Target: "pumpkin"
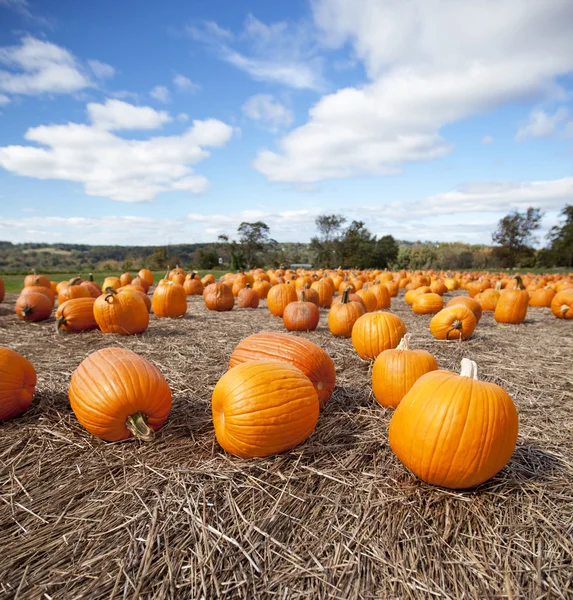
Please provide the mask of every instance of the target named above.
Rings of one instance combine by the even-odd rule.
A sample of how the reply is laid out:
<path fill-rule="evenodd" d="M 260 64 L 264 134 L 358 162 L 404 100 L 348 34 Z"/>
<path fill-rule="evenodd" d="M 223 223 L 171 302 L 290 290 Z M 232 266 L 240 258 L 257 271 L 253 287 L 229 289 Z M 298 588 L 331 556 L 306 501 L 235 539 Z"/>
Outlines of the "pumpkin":
<path fill-rule="evenodd" d="M 143 278 L 139 277 L 137 277 L 132 280 L 131 285 L 136 285 L 142 287 L 146 294 L 148 293 L 150 286 L 147 280 Z"/>
<path fill-rule="evenodd" d="M 319 309 L 314 303 L 306 301 L 304 288 L 301 292 L 301 297 L 300 301 L 289 303 L 285 308 L 283 314 L 283 322 L 287 330 L 292 331 L 314 331 L 319 323 L 320 317 Z"/>
<path fill-rule="evenodd" d="M 55 302 L 56 296 L 52 289 L 41 286 L 28 286 L 21 289 L 20 297 L 30 293 L 40 293 L 48 297 L 50 301 L 53 309 Z"/>
<path fill-rule="evenodd" d="M 15 309 L 16 314 L 21 320 L 28 321 L 39 321 L 47 319 L 51 316 L 53 306 L 50 300 L 45 294 L 37 292 L 31 292 L 20 295 L 16 302 Z"/>
<path fill-rule="evenodd" d="M 79 278 L 76 278 L 67 286 L 61 289 L 61 290 L 58 294 L 58 301 L 60 305 L 69 300 L 75 298 L 91 297 L 90 291 L 85 287 L 80 284 Z"/>
<path fill-rule="evenodd" d="M 91 297 L 70 299 L 59 306 L 56 312 L 56 329 L 58 333 L 67 332 L 77 332 L 94 329 L 98 327 L 94 314 L 94 307 L 95 299 Z"/>
<path fill-rule="evenodd" d="M 123 335 L 129 335 L 141 333 L 147 329 L 149 322 L 149 315 L 148 310 L 142 298 L 138 296 L 139 292 L 118 292 L 110 287 L 99 297 L 95 300 L 94 307 L 94 316 L 98 326 L 103 333 L 113 333 Z"/>
<path fill-rule="evenodd" d="M 569 320 L 569 319 L 573 319 L 573 289 L 565 289 L 556 294 L 553 299 L 550 307 L 553 314 L 558 318 Z"/>
<path fill-rule="evenodd" d="M 118 292 L 127 293 L 131 293 L 138 297 L 142 299 L 146 307 L 148 312 L 151 310 L 152 304 L 151 300 L 147 294 L 142 290 L 144 289 L 137 285 L 130 285 L 119 288 Z"/>
<path fill-rule="evenodd" d="M 317 290 L 312 288 L 309 284 L 306 284 L 305 288 L 301 289 L 297 289 L 297 297 L 300 302 L 304 292 L 304 301 L 309 302 L 315 304 L 318 308 L 320 299 L 319 300 L 319 295 Z"/>
<path fill-rule="evenodd" d="M 318 307 L 328 308 L 331 306 L 333 297 L 334 289 L 332 285 L 325 280 L 318 280 L 320 281 L 315 281 L 311 284 L 311 288 L 317 292 L 318 296 Z"/>
<path fill-rule="evenodd" d="M 39 286 L 49 288 L 51 289 L 51 285 L 50 280 L 46 276 L 37 274 L 35 269 L 32 274 L 28 275 L 24 278 L 24 287 L 33 286 Z"/>
<path fill-rule="evenodd" d="M 411 350 L 409 344 L 411 334 L 406 333 L 403 337 L 396 349 L 385 350 L 379 354 L 374 363 L 372 371 L 372 387 L 375 398 L 381 406 L 395 408 L 417 380 L 426 373 L 438 369 L 437 361 L 429 352 L 422 350 Z"/>
<path fill-rule="evenodd" d="M 284 310 L 289 303 L 297 301 L 297 296 L 295 286 L 287 283 L 281 283 L 283 284 L 278 284 L 272 287 L 267 296 L 267 300 L 269 311 L 275 316 L 282 317 Z"/>
<path fill-rule="evenodd" d="M 512 289 L 504 289 L 501 293 L 494 312 L 494 318 L 498 323 L 515 324 L 523 323 L 526 316 L 529 303 L 529 293 L 523 288 L 523 284 L 520 276 L 515 276 L 515 287 Z"/>
<path fill-rule="evenodd" d="M 457 296 L 447 301 L 446 308 L 460 304 L 463 304 L 473 312 L 476 319 L 476 324 L 482 318 L 483 310 L 479 302 L 474 298 L 470 298 L 466 296 Z"/>
<path fill-rule="evenodd" d="M 553 299 L 555 295 L 555 291 L 549 286 L 545 286 L 536 290 L 531 293 L 529 300 L 529 306 L 534 307 L 550 307 Z"/>
<path fill-rule="evenodd" d="M 433 293 L 424 293 L 416 296 L 412 304 L 412 311 L 416 314 L 437 314 L 443 307 L 443 300 L 440 295 Z"/>
<path fill-rule="evenodd" d="M 36 384 L 36 372 L 32 364 L 24 357 L 9 348 L 0 347 L 0 422 L 8 420 L 23 414 L 31 404 Z"/>
<path fill-rule="evenodd" d="M 153 286 L 154 282 L 154 278 L 152 272 L 149 270 L 144 268 L 139 271 L 138 274 L 137 278 L 143 279 L 148 283 L 148 287 L 149 287 Z"/>
<path fill-rule="evenodd" d="M 152 298 L 152 309 L 157 318 L 179 318 L 185 315 L 187 308 L 186 294 L 182 285 L 173 281 L 166 280 L 162 283 L 158 284 L 154 291 Z"/>
<path fill-rule="evenodd" d="M 430 284 L 430 288 L 432 293 L 439 294 L 437 295 L 443 296 L 448 290 L 444 283 L 440 280 L 436 280 Z"/>
<path fill-rule="evenodd" d="M 387 309 L 391 307 L 391 297 L 389 289 L 386 284 L 377 283 L 367 289 L 375 295 L 377 302 L 377 310 Z M 397 287 L 396 290 L 397 293 Z"/>
<path fill-rule="evenodd" d="M 489 288 L 479 293 L 473 298 L 478 301 L 482 308 L 483 312 L 489 311 L 493 312 L 499 300 L 500 290 L 492 288 Z"/>
<path fill-rule="evenodd" d="M 87 289 L 90 296 L 95 299 L 100 295 L 102 291 L 99 285 L 92 280 L 90 281 L 83 281 L 80 285 L 86 289 Z"/>
<path fill-rule="evenodd" d="M 329 400 L 335 385 L 336 378 L 334 364 L 328 353 L 312 342 L 303 338 L 283 333 L 273 332 L 262 332 L 247 337 L 238 344 L 231 355 L 229 368 L 233 368 L 242 363 L 255 360 L 262 360 L 286 362 L 293 365 L 299 369 L 310 379 L 316 390 L 322 406 Z"/>
<path fill-rule="evenodd" d="M 370 290 L 367 285 L 358 290 L 356 293 L 363 301 L 367 312 L 372 312 L 378 309 L 378 298 Z"/>
<path fill-rule="evenodd" d="M 345 290 L 349 289 L 349 293 L 356 293 L 356 289 L 355 285 L 346 278 L 339 284 L 338 288 L 338 292 L 340 296 L 344 293 Z"/>
<path fill-rule="evenodd" d="M 5 296 L 5 287 L 4 282 L 2 278 L 0 278 L 0 302 L 2 302 L 4 300 Z"/>
<path fill-rule="evenodd" d="M 364 305 L 356 301 L 349 299 L 350 285 L 343 292 L 339 302 L 333 302 L 328 314 L 328 323 L 329 329 L 334 336 L 351 337 L 352 331 L 355 323 L 366 311 Z"/>
<path fill-rule="evenodd" d="M 465 489 L 479 485 L 497 474 L 508 462 L 515 447 L 518 431 L 518 417 L 516 409 L 509 395 L 500 387 L 493 383 L 477 381 L 477 364 L 464 358 L 460 375 L 444 370 L 432 371 L 419 378 L 400 403 L 392 417 L 388 432 L 390 446 L 400 461 L 416 475 L 428 483 L 454 489 Z"/>
<path fill-rule="evenodd" d="M 123 286 L 122 285 L 120 278 L 114 276 L 110 276 L 105 278 L 102 284 L 102 287 L 104 290 L 110 287 L 114 288 L 116 290 Z M 71 282 L 70 280 L 70 285 L 74 285 L 74 280 L 72 280 Z"/>
<path fill-rule="evenodd" d="M 394 281 L 388 281 L 383 283 L 384 287 L 388 289 L 390 297 L 394 297 L 398 296 L 399 290 L 399 283 Z M 390 306 L 386 307 L 389 308 Z"/>
<path fill-rule="evenodd" d="M 183 284 L 185 291 L 187 295 L 202 295 L 204 290 L 204 286 L 201 280 L 196 272 L 191 272 L 193 273 L 188 274 Z"/>
<path fill-rule="evenodd" d="M 261 278 L 258 278 L 253 285 L 253 289 L 258 293 L 260 299 L 266 299 L 271 288 L 271 284 L 267 281 Z"/>
<path fill-rule="evenodd" d="M 443 340 L 452 340 L 459 339 L 466 340 L 471 337 L 475 329 L 477 322 L 474 314 L 468 307 L 463 304 L 455 304 L 445 308 L 435 315 L 430 322 L 430 332 L 435 338 Z"/>
<path fill-rule="evenodd" d="M 264 457 L 284 452 L 303 442 L 314 431 L 318 419 L 320 406 L 318 396 L 311 382 L 304 373 L 292 365 L 280 362 L 255 361 L 241 364 L 225 373 L 215 387 L 212 397 L 212 413 L 217 441 L 225 451 L 243 458 Z"/>
<path fill-rule="evenodd" d="M 253 289 L 251 287 L 250 283 L 247 283 L 245 287 L 240 290 L 237 296 L 237 303 L 240 308 L 258 308 L 260 300 L 258 293 Z"/>
<path fill-rule="evenodd" d="M 466 288 L 468 292 L 470 297 L 473 298 L 479 293 L 491 287 L 490 281 L 481 279 L 476 281 L 473 281 L 467 284 Z"/>
<path fill-rule="evenodd" d="M 71 377 L 68 392 L 71 407 L 81 425 L 93 435 L 107 441 L 116 442 L 135 437 L 144 441 L 152 440 L 155 432 L 162 427 L 169 415 L 172 403 L 171 392 L 165 379 L 156 367 L 132 351 L 122 348 L 105 348 L 89 355 L 76 369 Z"/>
<path fill-rule="evenodd" d="M 366 313 L 357 320 L 352 331 L 352 343 L 355 350 L 362 359 L 374 359 L 381 353 L 386 350 L 396 348 L 406 332 L 406 326 L 400 317 L 389 312 L 381 312 Z"/>
<path fill-rule="evenodd" d="M 133 276 L 128 272 L 124 272 L 124 273 L 120 275 L 120 280 L 121 286 L 125 286 L 130 284 L 133 280 Z"/>
<path fill-rule="evenodd" d="M 220 311 L 228 311 L 233 309 L 234 305 L 234 298 L 231 287 L 224 283 L 213 283 L 206 286 L 203 293 L 204 303 L 209 310 Z"/>
<path fill-rule="evenodd" d="M 215 279 L 214 275 L 209 273 L 210 274 L 206 274 L 202 279 L 201 277 L 201 281 L 204 287 L 213 283 L 215 283 Z"/>

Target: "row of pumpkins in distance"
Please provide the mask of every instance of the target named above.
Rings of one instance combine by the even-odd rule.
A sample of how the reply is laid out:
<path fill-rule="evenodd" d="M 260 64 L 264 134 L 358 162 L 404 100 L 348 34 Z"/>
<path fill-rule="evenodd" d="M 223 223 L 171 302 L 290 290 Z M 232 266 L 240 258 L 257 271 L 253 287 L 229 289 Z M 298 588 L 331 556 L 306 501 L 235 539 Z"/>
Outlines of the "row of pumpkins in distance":
<path fill-rule="evenodd" d="M 497 384 L 478 381 L 476 364 L 464 357 L 459 374 L 439 369 L 435 359 L 428 351 L 409 349 L 409 334 L 404 334 L 397 348 L 384 350 L 377 356 L 372 372 L 375 397 L 383 407 L 395 408 L 388 430 L 388 441 L 397 458 L 417 476 L 431 484 L 454 489 L 467 489 L 483 483 L 502 470 L 513 454 L 518 435 L 518 415 L 511 397 Z M 305 441 L 319 425 L 319 415 L 331 397 L 336 381 L 335 366 L 327 352 L 309 340 L 289 333 L 264 332 L 254 334 L 242 340 L 232 352 L 227 372 L 220 378 L 212 393 L 211 406 L 216 439 L 225 451 L 245 459 L 270 456 L 287 451 Z M 72 373 L 68 388 L 70 405 L 80 424 L 93 435 L 111 443 L 133 438 L 150 443 L 167 420 L 172 407 L 172 394 L 165 378 L 156 366 L 130 350 L 110 347 L 99 350 L 87 356 Z M 19 416 L 26 411 L 32 400 L 36 383 L 36 371 L 28 360 L 11 349 L 0 347 L 0 422 Z"/>
<path fill-rule="evenodd" d="M 497 323 L 518 324 L 524 321 L 529 307 L 549 307 L 555 316 L 562 319 L 573 319 L 573 278 L 562 274 L 533 277 L 484 276 L 479 274 L 458 274 L 451 276 L 443 273 L 368 271 L 361 272 L 329 271 L 308 272 L 255 270 L 249 273 L 225 274 L 218 283 L 211 273 L 200 279 L 195 272 L 187 274 L 180 267 L 170 271 L 157 284 L 150 300 L 148 292 L 153 283 L 153 273 L 143 268 L 134 279 L 129 273 L 105 279 L 101 287 L 93 280 L 85 281 L 79 277 L 57 283 L 39 274 L 28 275 L 15 307 L 17 315 L 23 320 L 39 321 L 51 317 L 56 300 L 59 304 L 56 314 L 57 329 L 61 332 L 75 332 L 98 328 L 103 332 L 127 335 L 144 332 L 148 327 L 150 309 L 159 318 L 180 318 L 187 312 L 187 295 L 202 295 L 207 308 L 216 311 L 233 310 L 236 301 L 240 308 L 258 308 L 260 299 L 266 299 L 270 313 L 282 318 L 286 329 L 293 331 L 311 331 L 317 328 L 320 316 L 319 308 L 328 308 L 328 327 L 334 335 L 354 338 L 353 331 L 357 322 L 361 331 L 366 323 L 379 322 L 378 327 L 400 328 L 401 319 L 390 313 L 378 312 L 391 307 L 391 298 L 397 295 L 402 286 L 405 290 L 404 300 L 412 307 L 413 314 L 435 314 L 430 323 L 430 332 L 438 339 L 469 339 L 484 311 L 492 311 Z M 444 306 L 443 294 L 464 287 L 469 296 L 455 296 Z M 357 349 L 362 357 L 375 358 L 372 354 Z M 364 314 L 375 314 L 365 319 Z"/>

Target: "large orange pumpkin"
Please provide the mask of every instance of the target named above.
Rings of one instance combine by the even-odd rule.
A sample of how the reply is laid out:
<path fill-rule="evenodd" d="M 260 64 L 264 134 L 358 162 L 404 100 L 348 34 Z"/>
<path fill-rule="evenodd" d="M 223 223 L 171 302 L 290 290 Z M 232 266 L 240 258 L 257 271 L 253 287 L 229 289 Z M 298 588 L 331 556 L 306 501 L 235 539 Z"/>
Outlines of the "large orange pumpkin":
<path fill-rule="evenodd" d="M 383 351 L 396 348 L 406 332 L 406 327 L 403 321 L 396 315 L 392 313 L 383 311 L 367 313 L 360 317 L 356 322 L 352 331 L 352 343 L 359 356 L 363 359 L 374 359 Z"/>
<path fill-rule="evenodd" d="M 209 310 L 219 311 L 219 312 L 232 310 L 234 306 L 234 298 L 231 286 L 224 283 L 213 283 L 206 286 L 203 293 L 204 303 Z"/>
<path fill-rule="evenodd" d="M 166 279 L 155 288 L 152 298 L 152 309 L 157 318 L 179 318 L 185 315 L 187 308 L 186 294 L 183 285 Z"/>
<path fill-rule="evenodd" d="M 50 300 L 45 294 L 37 292 L 22 293 L 16 301 L 15 311 L 20 319 L 26 321 L 41 321 L 49 318 L 52 312 L 53 305 Z"/>
<path fill-rule="evenodd" d="M 94 329 L 98 327 L 94 314 L 94 309 L 95 299 L 91 297 L 70 299 L 59 306 L 56 312 L 56 327 L 58 332 L 79 332 Z"/>
<path fill-rule="evenodd" d="M 233 368 L 242 363 L 255 360 L 282 361 L 293 365 L 303 372 L 311 381 L 317 392 L 321 404 L 325 404 L 329 400 L 335 385 L 336 377 L 334 363 L 326 351 L 307 339 L 283 333 L 267 332 L 261 332 L 250 336 L 242 340 L 236 347 L 231 355 L 229 368 Z"/>
<path fill-rule="evenodd" d="M 494 312 L 494 318 L 498 323 L 515 324 L 519 324 L 524 322 L 526 316 L 529 303 L 529 293 L 523 288 L 523 284 L 520 277 L 516 275 L 515 279 L 516 283 L 514 289 L 504 289 L 501 293 Z"/>
<path fill-rule="evenodd" d="M 397 348 L 386 350 L 379 354 L 374 363 L 372 371 L 372 387 L 375 398 L 382 406 L 395 408 L 417 380 L 426 373 L 438 369 L 437 361 L 429 352 L 422 350 L 412 350 L 409 346 L 410 334 L 405 334 Z"/>
<path fill-rule="evenodd" d="M 423 480 L 431 484 L 456 489 L 470 488 L 485 482 L 501 470 L 508 462 L 515 447 L 518 431 L 518 417 L 516 409 L 509 395 L 497 384 L 477 381 L 477 367 L 473 361 L 463 358 L 461 375 L 441 370 L 430 372 L 419 378 L 400 403 L 392 418 L 388 433 L 390 446 L 401 462 Z"/>
<path fill-rule="evenodd" d="M 349 299 L 349 294 L 351 289 L 348 285 L 343 292 L 339 302 L 333 302 L 328 314 L 328 323 L 329 329 L 334 336 L 351 337 L 354 326 L 356 322 L 366 311 L 363 303 Z"/>
<path fill-rule="evenodd" d="M 24 413 L 30 405 L 33 397 L 36 384 L 36 372 L 32 364 L 25 358 L 18 353 L 8 348 L 0 347 L 0 422 L 16 417 Z"/>
<path fill-rule="evenodd" d="M 433 293 L 426 293 L 415 296 L 412 305 L 412 309 L 415 314 L 437 314 L 443 307 L 443 299 L 439 294 Z"/>
<path fill-rule="evenodd" d="M 573 319 L 573 289 L 565 289 L 556 294 L 553 299 L 550 307 L 553 314 L 558 318 L 569 320 L 569 319 Z"/>
<path fill-rule="evenodd" d="M 268 309 L 274 316 L 283 317 L 284 310 L 289 303 L 297 301 L 296 289 L 294 284 L 283 283 L 273 286 L 269 291 L 267 297 Z"/>
<path fill-rule="evenodd" d="M 302 288 L 300 301 L 289 303 L 285 308 L 283 314 L 283 322 L 287 330 L 292 331 L 314 331 L 319 323 L 320 315 L 318 307 L 314 303 L 306 301 L 305 290 Z"/>
<path fill-rule="evenodd" d="M 94 316 L 100 330 L 104 333 L 113 333 L 123 335 L 129 335 L 141 333 L 147 329 L 149 322 L 149 316 L 148 309 L 139 294 L 141 292 L 117 292 L 112 288 L 108 288 L 105 292 L 95 300 L 94 307 Z"/>
<path fill-rule="evenodd" d="M 71 377 L 68 391 L 71 407 L 81 425 L 95 436 L 110 442 L 115 442 L 134 437 L 146 441 L 153 439 L 154 432 L 160 429 L 168 417 L 171 407 L 171 392 L 165 379 L 156 367 L 132 351 L 121 348 L 105 348 L 91 354 L 80 364 Z"/>
<path fill-rule="evenodd" d="M 466 340 L 470 338 L 474 331 L 477 323 L 475 315 L 468 307 L 463 304 L 455 304 L 445 308 L 435 315 L 430 322 L 430 331 L 435 338 L 443 340 L 452 340 L 461 339 Z"/>
<path fill-rule="evenodd" d="M 481 304 L 474 298 L 470 298 L 466 296 L 457 296 L 447 301 L 446 308 L 460 304 L 463 304 L 473 312 L 476 319 L 477 324 L 482 317 L 483 311 Z"/>
<path fill-rule="evenodd" d="M 281 362 L 254 361 L 242 364 L 228 371 L 217 383 L 212 396 L 212 413 L 217 441 L 227 452 L 245 458 L 268 456 L 284 452 L 303 442 L 314 430 L 319 416 L 320 404 L 315 388 L 303 372 L 291 365 Z"/>

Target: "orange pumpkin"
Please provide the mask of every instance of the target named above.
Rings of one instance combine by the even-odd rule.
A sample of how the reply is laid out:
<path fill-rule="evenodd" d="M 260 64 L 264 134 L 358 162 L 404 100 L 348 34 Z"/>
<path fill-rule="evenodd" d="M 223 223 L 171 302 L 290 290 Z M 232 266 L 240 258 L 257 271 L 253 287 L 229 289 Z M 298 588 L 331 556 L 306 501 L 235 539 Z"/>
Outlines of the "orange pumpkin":
<path fill-rule="evenodd" d="M 523 284 L 520 276 L 515 276 L 516 283 L 514 289 L 504 289 L 501 293 L 494 312 L 494 318 L 498 323 L 515 324 L 519 324 L 524 322 L 526 316 L 529 303 L 529 293 L 523 288 Z"/>
<path fill-rule="evenodd" d="M 362 299 L 368 313 L 377 310 L 378 306 L 378 300 L 377 296 L 372 293 L 368 287 L 369 286 L 364 286 L 355 293 Z"/>
<path fill-rule="evenodd" d="M 529 300 L 529 306 L 534 307 L 550 307 L 553 299 L 555 295 L 555 291 L 549 286 L 545 286 L 536 290 L 531 293 Z"/>
<path fill-rule="evenodd" d="M 28 321 L 41 321 L 49 318 L 52 312 L 53 306 L 49 299 L 45 294 L 37 292 L 30 292 L 20 295 L 16 302 L 15 309 L 16 314 L 21 320 Z"/>
<path fill-rule="evenodd" d="M 333 287 L 327 281 L 323 280 L 319 280 L 312 283 L 311 288 L 317 292 L 318 296 L 318 307 L 328 308 L 331 306 L 333 297 Z"/>
<path fill-rule="evenodd" d="M 441 296 L 435 293 L 426 293 L 424 294 L 420 294 L 415 297 L 412 305 L 412 309 L 415 314 L 437 314 L 443 307 L 443 300 Z"/>
<path fill-rule="evenodd" d="M 481 305 L 475 298 L 470 298 L 466 296 L 457 296 L 447 302 L 446 308 L 460 304 L 463 304 L 473 312 L 476 319 L 476 324 L 481 319 L 483 312 Z"/>
<path fill-rule="evenodd" d="M 31 404 L 36 384 L 36 372 L 32 364 L 24 357 L 9 348 L 0 347 L 0 422 L 8 420 L 23 414 Z"/>
<path fill-rule="evenodd" d="M 318 419 L 320 406 L 316 391 L 307 376 L 294 366 L 281 362 L 254 361 L 242 364 L 228 371 L 217 383 L 212 396 L 212 413 L 217 440 L 223 449 L 242 458 L 263 457 L 285 452 L 304 441 L 314 430 Z"/>
<path fill-rule="evenodd" d="M 392 313 L 383 311 L 371 313 L 366 313 L 357 320 L 352 331 L 352 344 L 361 359 L 374 359 L 383 351 L 396 348 L 406 332 L 406 326 L 400 318 Z"/>
<path fill-rule="evenodd" d="M 551 311 L 557 318 L 566 319 L 566 320 L 573 319 L 573 288 L 571 289 L 565 289 L 557 293 L 554 297 L 551 303 Z"/>
<path fill-rule="evenodd" d="M 275 316 L 282 317 L 284 310 L 288 304 L 297 300 L 297 296 L 295 287 L 293 284 L 284 283 L 278 284 L 272 287 L 267 296 L 267 300 L 269 311 Z"/>
<path fill-rule="evenodd" d="M 183 286 L 185 291 L 187 295 L 202 295 L 204 290 L 204 286 L 196 272 L 194 272 L 187 275 L 184 282 Z"/>
<path fill-rule="evenodd" d="M 499 300 L 500 290 L 492 288 L 489 288 L 479 293 L 473 298 L 478 301 L 482 308 L 483 312 L 489 311 L 493 312 Z"/>
<path fill-rule="evenodd" d="M 149 287 L 153 286 L 154 282 L 154 278 L 152 273 L 150 270 L 146 269 L 141 269 L 138 273 L 138 278 L 144 279 L 148 284 L 148 288 Z"/>
<path fill-rule="evenodd" d="M 203 294 L 204 303 L 209 310 L 219 311 L 219 312 L 232 310 L 234 306 L 234 298 L 231 287 L 224 283 L 212 283 L 205 287 Z"/>
<path fill-rule="evenodd" d="M 55 302 L 56 296 L 52 289 L 41 286 L 27 286 L 22 289 L 20 293 L 20 297 L 30 293 L 40 293 L 48 297 L 53 308 Z"/>
<path fill-rule="evenodd" d="M 428 483 L 452 489 L 465 489 L 479 485 L 497 474 L 508 462 L 515 447 L 518 431 L 518 415 L 512 400 L 504 390 L 495 384 L 477 381 L 477 367 L 473 361 L 464 358 L 460 375 L 444 370 L 432 371 L 419 378 L 400 403 L 393 415 L 388 432 L 390 446 L 401 462 L 415 474 Z"/>
<path fill-rule="evenodd" d="M 149 322 L 149 316 L 148 309 L 140 296 L 140 292 L 118 292 L 110 287 L 99 297 L 94 302 L 94 316 L 98 326 L 103 333 L 110 333 L 122 335 L 129 335 L 141 333 L 147 329 Z"/>
<path fill-rule="evenodd" d="M 320 401 L 323 406 L 330 397 L 335 386 L 336 376 L 333 362 L 329 355 L 321 348 L 312 342 L 303 338 L 283 333 L 265 332 L 251 335 L 240 342 L 231 355 L 229 368 L 233 368 L 238 365 L 248 361 L 261 360 L 286 362 L 293 365 L 302 371 L 310 379 L 316 390 Z"/>
<path fill-rule="evenodd" d="M 271 284 L 267 281 L 260 278 L 255 281 L 253 288 L 257 293 L 260 299 L 266 299 L 271 288 Z"/>
<path fill-rule="evenodd" d="M 33 286 L 39 286 L 49 288 L 51 289 L 51 285 L 50 281 L 46 276 L 42 275 L 38 275 L 35 269 L 32 274 L 26 276 L 24 280 L 24 287 Z"/>
<path fill-rule="evenodd" d="M 257 308 L 259 305 L 260 299 L 258 294 L 255 290 L 251 288 L 251 286 L 248 282 L 245 287 L 240 290 L 237 296 L 237 303 L 240 308 Z"/>
<path fill-rule="evenodd" d="M 121 286 L 125 286 L 130 284 L 133 280 L 133 276 L 128 272 L 124 272 L 121 276 L 120 274 L 120 280 Z"/>
<path fill-rule="evenodd" d="M 97 324 L 94 314 L 94 307 L 95 299 L 91 297 L 70 299 L 59 306 L 56 312 L 56 328 L 59 333 L 64 332 L 80 332 L 97 328 Z"/>
<path fill-rule="evenodd" d="M 352 332 L 355 322 L 366 312 L 364 305 L 354 300 L 349 300 L 349 293 L 351 289 L 348 285 L 343 292 L 339 302 L 333 302 L 328 314 L 328 323 L 329 329 L 334 336 L 351 337 Z"/>
<path fill-rule="evenodd" d="M 474 313 L 468 307 L 463 304 L 455 304 L 445 308 L 435 315 L 430 322 L 430 332 L 435 338 L 443 340 L 452 340 L 459 339 L 466 340 L 470 338 L 474 331 L 477 323 Z"/>
<path fill-rule="evenodd" d="M 187 308 L 186 294 L 182 285 L 173 281 L 166 280 L 162 283 L 158 284 L 154 291 L 152 298 L 152 309 L 157 318 L 179 318 L 185 315 Z"/>
<path fill-rule="evenodd" d="M 83 298 L 91 296 L 90 291 L 85 286 L 80 285 L 79 278 L 77 278 L 67 286 L 61 289 L 61 290 L 58 294 L 58 302 L 60 305 L 68 300 L 76 298 Z"/>
<path fill-rule="evenodd" d="M 300 302 L 304 292 L 304 299 L 306 302 L 310 302 L 314 304 L 318 307 L 319 305 L 319 295 L 316 289 L 311 288 L 308 284 L 302 289 L 297 289 L 297 297 Z"/>
<path fill-rule="evenodd" d="M 135 437 L 144 441 L 150 441 L 154 436 L 154 432 L 162 427 L 169 415 L 172 402 L 170 389 L 164 377 L 156 367 L 132 351 L 122 348 L 105 348 L 89 355 L 77 368 L 71 376 L 68 393 L 71 407 L 81 425 L 93 435 L 107 441 L 116 442 Z"/>
<path fill-rule="evenodd" d="M 376 359 L 372 371 L 372 387 L 375 398 L 381 406 L 395 408 L 417 380 L 426 373 L 438 369 L 437 361 L 430 353 L 423 350 L 412 350 L 409 346 L 410 334 L 406 333 L 397 348 L 386 350 L 380 353 Z"/>
<path fill-rule="evenodd" d="M 301 292 L 301 297 L 300 301 L 292 302 L 285 307 L 283 315 L 283 322 L 287 330 L 292 331 L 314 331 L 319 323 L 320 315 L 318 308 L 314 303 L 306 301 L 304 288 Z"/>
<path fill-rule="evenodd" d="M 377 304 L 376 310 L 390 309 L 391 305 L 391 295 L 388 286 L 385 284 L 377 283 L 367 289 L 376 296 Z M 396 288 L 396 294 L 397 292 L 397 286 Z"/>

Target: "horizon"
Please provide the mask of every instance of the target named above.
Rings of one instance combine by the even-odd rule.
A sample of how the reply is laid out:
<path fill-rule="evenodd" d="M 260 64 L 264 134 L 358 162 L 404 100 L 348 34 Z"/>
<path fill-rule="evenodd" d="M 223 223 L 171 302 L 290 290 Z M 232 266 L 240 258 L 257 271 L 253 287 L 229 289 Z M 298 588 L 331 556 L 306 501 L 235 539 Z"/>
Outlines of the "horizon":
<path fill-rule="evenodd" d="M 411 243 L 462 243 L 493 246 L 491 236 L 501 218 L 513 210 L 540 208 L 544 214 L 537 247 L 546 245 L 545 235 L 558 221 L 559 212 L 573 197 L 573 2 L 546 0 L 542 6 L 520 0 L 501 0 L 493 8 L 485 1 L 414 0 L 408 3 L 371 0 L 302 0 L 281 4 L 253 0 L 235 5 L 219 0 L 198 6 L 141 4 L 133 0 L 93 5 L 70 1 L 0 0 L 0 238 L 16 243 L 158 246 L 216 243 L 219 234 L 235 235 L 240 222 L 265 221 L 278 243 L 308 243 L 316 232 L 314 218 L 330 212 L 364 222 L 372 234 Z"/>

